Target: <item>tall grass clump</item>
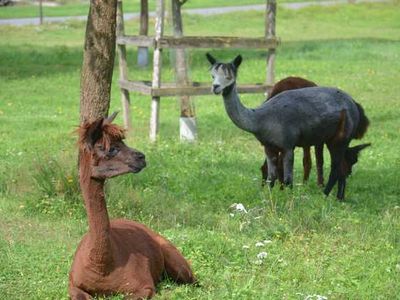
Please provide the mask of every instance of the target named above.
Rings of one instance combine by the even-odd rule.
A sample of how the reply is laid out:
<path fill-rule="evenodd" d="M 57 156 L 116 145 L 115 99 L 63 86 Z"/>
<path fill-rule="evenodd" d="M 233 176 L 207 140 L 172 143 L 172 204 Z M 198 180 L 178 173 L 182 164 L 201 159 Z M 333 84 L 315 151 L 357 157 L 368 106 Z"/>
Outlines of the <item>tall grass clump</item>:
<path fill-rule="evenodd" d="M 75 214 L 76 210 L 81 208 L 79 181 L 76 169 L 76 164 L 52 158 L 42 159 L 36 163 L 36 167 L 32 174 L 34 189 L 31 197 L 27 198 L 26 209 L 31 212 L 57 216 L 66 214 L 71 215 Z"/>

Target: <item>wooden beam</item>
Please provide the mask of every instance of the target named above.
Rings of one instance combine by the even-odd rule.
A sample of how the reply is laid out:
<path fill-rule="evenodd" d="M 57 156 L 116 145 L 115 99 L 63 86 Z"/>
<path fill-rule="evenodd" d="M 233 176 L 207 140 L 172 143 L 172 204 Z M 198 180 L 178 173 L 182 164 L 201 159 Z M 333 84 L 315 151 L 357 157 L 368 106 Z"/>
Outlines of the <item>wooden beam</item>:
<path fill-rule="evenodd" d="M 142 36 L 147 36 L 148 34 L 149 15 L 148 8 L 148 0 L 141 0 L 140 21 L 140 26 L 139 35 Z M 148 47 L 144 47 L 140 46 L 139 48 L 138 46 L 137 62 L 140 67 L 144 67 L 148 65 L 149 61 L 148 62 L 148 57 L 149 51 Z"/>
<path fill-rule="evenodd" d="M 159 129 L 159 119 L 160 101 L 160 97 L 154 96 L 153 95 L 151 105 L 150 124 L 150 128 L 149 137 L 151 142 L 155 142 L 156 140 Z M 153 54 L 153 69 L 152 88 L 159 88 L 161 84 L 161 77 L 162 57 L 161 53 L 162 49 L 157 46 L 157 44 Z M 164 0 L 158 0 L 156 6 L 156 12 L 155 35 L 155 39 L 157 43 L 163 37 L 164 25 L 164 18 L 165 4 Z"/>
<path fill-rule="evenodd" d="M 192 36 L 176 37 L 166 36 L 162 37 L 157 40 L 157 45 L 155 45 L 155 38 L 144 36 L 130 36 L 126 35 L 117 38 L 117 44 L 127 44 L 137 46 L 165 48 L 245 48 L 258 49 L 277 48 L 279 41 L 276 37 L 264 38 L 266 37 L 254 38 L 230 37 L 223 36 L 215 37 L 202 37 Z"/>
<path fill-rule="evenodd" d="M 132 91 L 138 92 L 146 95 L 150 95 L 154 97 L 177 96 L 188 95 L 186 96 L 201 95 L 212 95 L 211 87 L 210 83 L 206 83 L 194 82 L 190 85 L 186 86 L 177 86 L 176 83 L 163 83 L 160 87 L 156 88 L 151 86 L 152 83 L 149 81 L 126 81 L 120 80 L 119 83 L 121 87 L 127 90 Z M 237 87 L 239 93 L 265 93 L 273 87 L 268 85 L 259 83 L 260 84 L 242 84 Z"/>
<path fill-rule="evenodd" d="M 123 88 L 120 85 L 121 96 L 121 100 L 123 115 L 124 128 L 130 133 L 132 129 L 132 126 L 130 114 L 130 99 L 128 90 Z M 118 44 L 117 49 L 119 60 L 119 75 L 121 80 L 128 81 L 128 71 L 126 53 L 126 46 Z M 124 34 L 124 23 L 123 14 L 122 1 L 117 1 L 117 16 L 116 35 L 120 36 Z"/>
<path fill-rule="evenodd" d="M 130 45 L 144 47 L 154 47 L 155 45 L 155 39 L 154 37 L 144 36 L 135 36 L 123 35 L 117 37 L 117 41 L 116 41 L 118 45 Z"/>
<path fill-rule="evenodd" d="M 129 91 L 133 91 L 141 93 L 147 95 L 151 95 L 152 88 L 151 86 L 151 82 L 149 81 L 134 81 L 120 80 L 119 83 L 121 88 L 125 89 Z"/>
<path fill-rule="evenodd" d="M 276 0 L 267 0 L 266 8 L 265 21 L 265 36 L 267 39 L 271 38 L 275 38 L 276 11 Z M 275 81 L 275 66 L 276 52 L 275 48 L 270 48 L 269 46 L 267 57 L 266 83 L 269 85 L 273 85 Z"/>
<path fill-rule="evenodd" d="M 276 48 L 278 44 L 278 40 L 275 38 L 248 38 L 219 36 L 213 37 L 207 37 L 187 36 L 182 37 L 164 37 L 159 40 L 160 48 L 248 48 L 257 49 Z"/>

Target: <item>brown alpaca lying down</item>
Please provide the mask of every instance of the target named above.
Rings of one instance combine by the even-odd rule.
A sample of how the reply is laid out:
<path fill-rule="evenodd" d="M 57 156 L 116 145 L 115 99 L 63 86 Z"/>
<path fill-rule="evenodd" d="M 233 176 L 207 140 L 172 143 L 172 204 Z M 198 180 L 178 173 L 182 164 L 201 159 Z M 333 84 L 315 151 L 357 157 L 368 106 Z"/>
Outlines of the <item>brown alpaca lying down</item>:
<path fill-rule="evenodd" d="M 69 294 L 72 300 L 90 299 L 94 296 L 105 296 L 120 293 L 126 295 L 126 299 L 136 299 L 151 298 L 155 293 L 155 286 L 165 273 L 175 281 L 181 283 L 194 283 L 195 279 L 188 263 L 177 249 L 167 240 L 144 225 L 133 221 L 121 219 L 109 221 L 104 192 L 104 184 L 106 179 L 127 173 L 136 173 L 146 166 L 144 154 L 125 145 L 123 141 L 124 136 L 123 129 L 111 123 L 116 114 L 108 119 L 101 119 L 91 123 L 83 124 L 79 129 L 79 165 L 80 183 L 88 219 L 89 231 L 82 239 L 77 249 L 70 272 L 69 285 Z"/>

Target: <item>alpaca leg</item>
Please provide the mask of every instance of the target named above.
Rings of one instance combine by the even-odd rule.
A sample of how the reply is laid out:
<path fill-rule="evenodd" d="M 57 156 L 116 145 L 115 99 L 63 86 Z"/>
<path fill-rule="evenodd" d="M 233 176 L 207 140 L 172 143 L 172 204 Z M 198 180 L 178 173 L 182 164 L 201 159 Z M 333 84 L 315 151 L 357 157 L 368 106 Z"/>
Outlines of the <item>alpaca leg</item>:
<path fill-rule="evenodd" d="M 278 179 L 281 185 L 281 189 L 283 189 L 284 177 L 283 157 L 283 156 L 282 152 L 279 152 L 278 154 L 277 169 L 277 173 Z"/>
<path fill-rule="evenodd" d="M 262 186 L 264 186 L 267 180 L 268 176 L 268 166 L 267 159 L 265 159 L 264 163 L 261 167 L 260 169 L 262 174 Z"/>
<path fill-rule="evenodd" d="M 194 283 L 196 280 L 187 261 L 178 250 L 178 249 L 174 247 L 171 243 L 160 236 L 159 241 L 164 258 L 164 262 L 166 273 L 175 281 L 179 283 L 183 283 L 185 284 L 190 283 Z"/>
<path fill-rule="evenodd" d="M 129 294 L 124 296 L 124 299 L 129 300 L 140 300 L 153 298 L 156 293 L 155 288 L 154 286 L 150 287 L 143 287 L 143 288 L 136 291 L 135 292 L 134 294 Z"/>
<path fill-rule="evenodd" d="M 343 176 L 342 175 L 340 179 L 339 177 L 338 184 L 337 198 L 339 201 L 343 201 L 344 200 L 345 192 L 346 182 L 346 178 Z"/>
<path fill-rule="evenodd" d="M 288 186 L 292 187 L 293 183 L 293 174 L 294 154 L 294 150 L 292 149 L 287 149 L 283 151 L 283 159 L 284 179 L 284 183 L 287 187 Z"/>
<path fill-rule="evenodd" d="M 69 286 L 69 295 L 71 300 L 86 300 L 93 299 L 92 296 L 87 293 L 81 289 L 78 288 L 73 286 Z"/>
<path fill-rule="evenodd" d="M 265 151 L 267 156 L 268 174 L 268 178 L 267 179 L 271 188 L 274 186 L 275 181 L 277 177 L 277 169 L 279 152 L 275 149 L 265 147 Z"/>
<path fill-rule="evenodd" d="M 348 143 L 344 144 L 338 145 L 328 145 L 328 148 L 330 152 L 331 160 L 331 169 L 329 177 L 328 182 L 324 190 L 324 193 L 327 197 L 331 191 L 338 180 L 340 177 L 341 179 L 341 174 L 340 165 L 344 158 L 344 154 L 347 147 Z"/>
<path fill-rule="evenodd" d="M 323 186 L 324 185 L 323 170 L 323 161 L 324 163 L 323 156 L 323 144 L 318 144 L 320 145 L 315 145 L 315 156 L 316 160 L 317 176 L 317 183 L 319 186 Z"/>
<path fill-rule="evenodd" d="M 311 157 L 310 152 L 310 148 L 308 145 L 307 147 L 303 147 L 303 182 L 304 182 L 308 181 L 312 165 Z"/>

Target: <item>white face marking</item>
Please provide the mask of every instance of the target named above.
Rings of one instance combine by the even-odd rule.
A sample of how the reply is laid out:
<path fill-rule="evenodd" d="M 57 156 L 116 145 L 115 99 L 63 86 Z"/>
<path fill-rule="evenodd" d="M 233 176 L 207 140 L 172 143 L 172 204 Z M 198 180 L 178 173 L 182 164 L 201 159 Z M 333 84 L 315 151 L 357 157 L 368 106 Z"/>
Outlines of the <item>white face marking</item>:
<path fill-rule="evenodd" d="M 211 71 L 211 75 L 213 79 L 212 86 L 212 91 L 216 94 L 217 94 L 221 93 L 224 88 L 234 83 L 235 79 L 233 71 L 231 66 L 227 64 L 220 64 L 215 67 L 213 67 Z"/>

